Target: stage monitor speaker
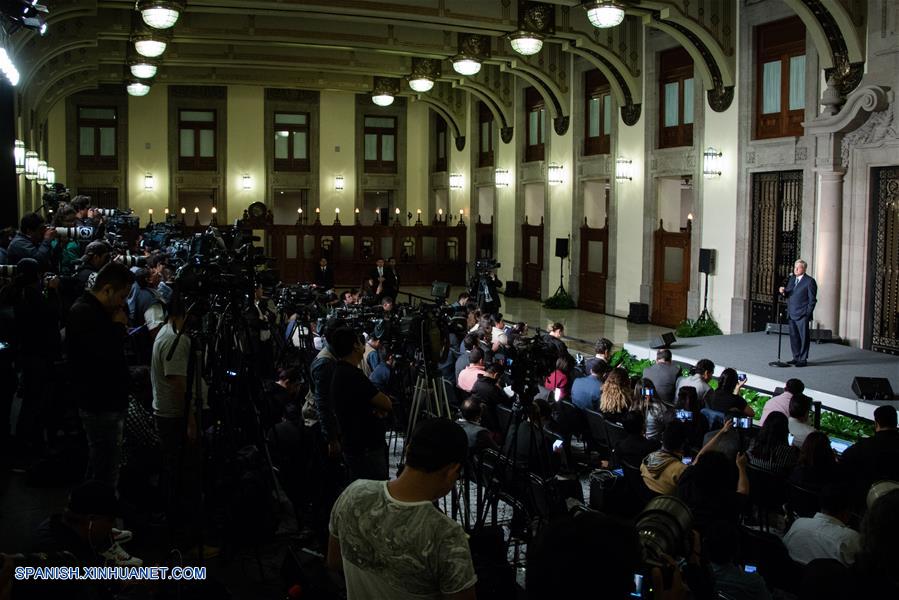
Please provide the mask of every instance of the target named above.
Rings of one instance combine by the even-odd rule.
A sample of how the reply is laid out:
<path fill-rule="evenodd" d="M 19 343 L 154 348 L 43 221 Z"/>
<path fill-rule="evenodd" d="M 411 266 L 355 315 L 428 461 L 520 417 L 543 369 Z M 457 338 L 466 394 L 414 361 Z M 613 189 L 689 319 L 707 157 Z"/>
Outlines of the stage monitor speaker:
<path fill-rule="evenodd" d="M 518 297 L 520 294 L 520 282 L 514 281 L 505 281 L 504 292 L 503 292 L 506 297 Z"/>
<path fill-rule="evenodd" d="M 627 318 L 628 322 L 644 324 L 649 323 L 649 306 L 645 303 L 631 302 L 629 305 L 629 313 Z"/>
<path fill-rule="evenodd" d="M 567 258 L 569 254 L 569 242 L 568 238 L 556 238 L 555 243 L 555 256 L 559 258 Z"/>
<path fill-rule="evenodd" d="M 699 252 L 699 273 L 710 274 L 714 273 L 716 262 L 716 249 L 711 249 L 701 248 Z"/>
<path fill-rule="evenodd" d="M 674 333 L 668 332 L 655 337 L 652 342 L 650 346 L 651 349 L 658 349 L 669 348 L 672 344 L 676 342 L 676 338 Z"/>
<path fill-rule="evenodd" d="M 854 377 L 852 384 L 852 390 L 859 398 L 867 400 L 894 400 L 894 394 L 890 383 L 887 378 L 871 377 Z"/>

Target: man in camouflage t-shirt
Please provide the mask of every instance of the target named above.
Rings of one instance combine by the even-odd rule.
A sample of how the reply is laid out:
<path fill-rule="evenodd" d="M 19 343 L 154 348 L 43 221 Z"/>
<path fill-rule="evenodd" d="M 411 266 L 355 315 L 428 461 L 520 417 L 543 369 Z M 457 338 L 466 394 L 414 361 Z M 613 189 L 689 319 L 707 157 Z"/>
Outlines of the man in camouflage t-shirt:
<path fill-rule="evenodd" d="M 468 449 L 467 437 L 461 427 L 448 419 L 428 419 L 417 426 L 407 447 L 405 468 L 397 479 L 390 481 L 357 480 L 346 489 L 337 501 L 331 513 L 328 564 L 333 569 L 341 569 L 345 575 L 348 600 L 389 598 L 393 600 L 439 598 L 474 599 L 476 578 L 466 535 L 460 525 L 435 508 L 433 501 L 446 496 L 457 479 Z"/>

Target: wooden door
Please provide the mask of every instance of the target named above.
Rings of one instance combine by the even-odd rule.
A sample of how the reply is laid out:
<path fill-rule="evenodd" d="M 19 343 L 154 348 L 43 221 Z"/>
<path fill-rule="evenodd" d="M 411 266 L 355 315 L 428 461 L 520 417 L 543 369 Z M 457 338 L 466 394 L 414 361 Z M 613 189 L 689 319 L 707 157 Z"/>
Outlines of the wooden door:
<path fill-rule="evenodd" d="M 529 225 L 525 217 L 525 222 L 522 226 L 522 241 L 523 245 L 522 260 L 522 295 L 527 298 L 538 300 L 542 300 L 542 279 L 544 248 L 544 226 L 542 217 L 539 225 Z"/>
<path fill-rule="evenodd" d="M 280 275 L 282 281 L 289 284 L 307 281 L 307 274 L 303 272 L 302 249 L 302 238 L 296 226 L 276 225 L 270 227 L 268 233 L 269 247 L 268 251 L 271 257 L 275 259 L 274 264 Z"/>
<path fill-rule="evenodd" d="M 608 218 L 602 228 L 589 228 L 586 217 L 580 231 L 580 262 L 578 307 L 587 310 L 595 312 L 605 312 L 606 288 L 608 269 Z"/>
<path fill-rule="evenodd" d="M 475 256 L 476 260 L 489 259 L 494 257 L 494 240 L 492 216 L 490 222 L 482 224 L 480 215 L 478 215 L 478 219 L 475 230 L 476 234 L 475 247 Z"/>
<path fill-rule="evenodd" d="M 659 229 L 654 233 L 654 274 L 652 323 L 673 328 L 686 318 L 687 308 L 687 298 L 690 282 L 690 260 L 691 254 L 690 227 L 674 232 L 666 231 L 660 219 Z"/>

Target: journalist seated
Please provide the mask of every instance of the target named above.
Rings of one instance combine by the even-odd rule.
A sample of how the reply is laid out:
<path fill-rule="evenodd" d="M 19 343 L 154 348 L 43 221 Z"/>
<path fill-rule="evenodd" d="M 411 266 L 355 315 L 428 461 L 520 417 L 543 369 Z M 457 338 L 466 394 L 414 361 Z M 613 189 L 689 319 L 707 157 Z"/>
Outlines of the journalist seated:
<path fill-rule="evenodd" d="M 463 402 L 461 409 L 461 418 L 456 421 L 465 432 L 468 438 L 469 450 L 474 453 L 476 453 L 488 448 L 498 450 L 499 448 L 489 430 L 481 424 L 482 417 L 487 407 L 475 398 L 471 397 Z"/>
<path fill-rule="evenodd" d="M 602 379 L 609 369 L 607 363 L 603 361 L 595 361 L 592 365 L 591 370 L 588 375 L 581 377 L 575 379 L 571 389 L 571 400 L 574 405 L 583 409 L 587 409 L 595 411 L 599 410 L 601 394 L 602 394 Z"/>
<path fill-rule="evenodd" d="M 661 449 L 648 455 L 643 461 L 640 468 L 643 480 L 649 490 L 657 494 L 672 495 L 676 492 L 677 482 L 688 467 L 682 461 L 684 454 L 686 439 L 686 431 L 682 422 L 676 420 L 669 423 L 662 436 L 662 445 Z"/>

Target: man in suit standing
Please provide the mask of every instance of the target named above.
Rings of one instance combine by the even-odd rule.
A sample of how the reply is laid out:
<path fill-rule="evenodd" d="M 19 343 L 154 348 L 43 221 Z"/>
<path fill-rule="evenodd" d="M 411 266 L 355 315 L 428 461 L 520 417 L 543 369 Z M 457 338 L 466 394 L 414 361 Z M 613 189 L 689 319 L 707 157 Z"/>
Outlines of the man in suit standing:
<path fill-rule="evenodd" d="M 333 289 L 334 285 L 334 276 L 333 271 L 329 265 L 326 258 L 321 258 L 319 267 L 315 274 L 314 281 L 314 286 L 325 291 Z"/>
<path fill-rule="evenodd" d="M 379 302 L 385 296 L 395 297 L 396 291 L 394 288 L 395 280 L 388 266 L 386 266 L 383 258 L 378 258 L 376 262 L 376 267 L 369 273 L 369 282 L 372 291 L 376 296 Z"/>
<path fill-rule="evenodd" d="M 813 278 L 806 274 L 807 263 L 800 259 L 794 262 L 793 274 L 789 279 L 786 286 L 779 288 L 780 293 L 787 298 L 787 308 L 791 346 L 793 354 L 793 360 L 787 362 L 798 367 L 806 367 L 810 343 L 809 324 L 816 304 L 817 284 Z"/>

